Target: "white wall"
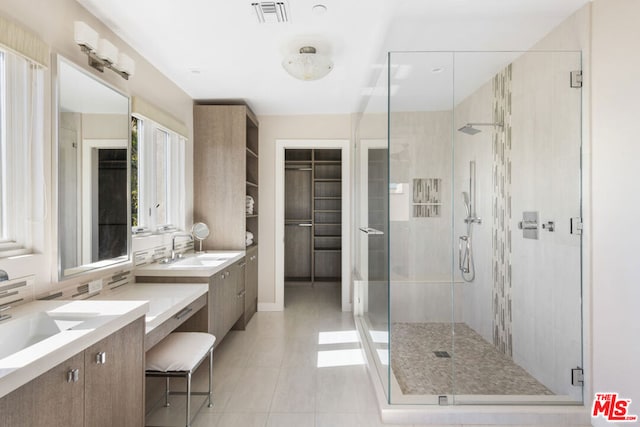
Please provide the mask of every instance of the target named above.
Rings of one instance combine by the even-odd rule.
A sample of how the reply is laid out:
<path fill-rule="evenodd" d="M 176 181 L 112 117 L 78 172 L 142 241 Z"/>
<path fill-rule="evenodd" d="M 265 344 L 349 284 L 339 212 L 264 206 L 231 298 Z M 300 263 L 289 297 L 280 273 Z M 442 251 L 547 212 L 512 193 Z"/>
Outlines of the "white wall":
<path fill-rule="evenodd" d="M 127 94 L 139 96 L 185 123 L 189 129 L 189 143 L 186 150 L 187 166 L 186 188 L 187 224 L 191 224 L 193 183 L 192 162 L 193 155 L 192 142 L 192 99 L 119 38 L 74 0 L 39 1 L 3 0 L 0 4 L 0 14 L 39 35 L 51 48 L 52 55 L 59 53 L 89 72 Z M 56 265 L 57 255 L 55 201 L 53 196 L 57 173 L 57 169 L 52 163 L 52 152 L 55 148 L 55 132 L 52 128 L 52 115 L 57 113 L 52 98 L 52 92 L 55 87 L 50 66 L 45 72 L 44 174 L 46 187 L 44 191 L 46 196 L 45 219 L 35 223 L 35 254 L 31 256 L 0 260 L 0 269 L 6 270 L 11 278 L 36 274 L 35 295 L 59 289 L 109 273 L 112 269 L 57 283 Z M 73 41 L 73 23 L 76 19 L 84 21 L 136 61 L 136 74 L 126 81 L 110 70 L 100 73 L 87 66 L 87 57 Z M 140 240 L 133 243 L 138 249 L 155 246 L 159 239 L 151 239 L 147 242 Z M 55 65 L 55 55 L 50 62 Z"/>
<path fill-rule="evenodd" d="M 275 141 L 279 139 L 351 139 L 351 115 L 304 115 L 282 116 L 259 116 L 259 195 L 260 204 L 259 221 L 260 238 L 259 251 L 259 291 L 258 300 L 260 304 L 270 304 L 275 303 L 275 187 Z"/>
<path fill-rule="evenodd" d="M 615 391 L 632 400 L 631 413 L 640 415 L 640 309 L 640 294 L 639 253 L 640 229 L 637 225 L 640 214 L 640 199 L 637 194 L 640 187 L 640 137 L 637 124 L 640 119 L 640 81 L 638 74 L 640 59 L 638 52 L 640 36 L 640 3 L 636 0 L 594 0 L 592 10 L 592 71 L 590 83 L 592 90 L 591 128 L 592 132 L 592 224 L 586 224 L 593 237 L 591 266 L 593 282 L 592 314 L 593 340 L 593 392 Z M 600 418 L 593 421 L 596 426 L 611 425 Z M 586 396 L 588 402 L 593 396 Z"/>

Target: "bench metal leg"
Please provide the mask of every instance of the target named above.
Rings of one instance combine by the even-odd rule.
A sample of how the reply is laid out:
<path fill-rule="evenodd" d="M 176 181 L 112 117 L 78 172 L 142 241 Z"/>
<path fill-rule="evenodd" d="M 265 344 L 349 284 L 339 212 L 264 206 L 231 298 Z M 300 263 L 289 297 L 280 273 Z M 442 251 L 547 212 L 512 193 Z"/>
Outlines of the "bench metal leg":
<path fill-rule="evenodd" d="M 191 419 L 190 417 L 191 411 L 191 379 L 192 375 L 191 371 L 189 371 L 186 378 L 187 380 L 186 402 L 186 427 L 190 427 L 190 423 Z"/>
<path fill-rule="evenodd" d="M 170 405 L 169 401 L 170 391 L 170 383 L 169 385 L 170 378 L 168 377 L 166 377 L 165 386 L 165 407 L 169 407 Z"/>
<path fill-rule="evenodd" d="M 213 407 L 212 398 L 212 393 L 213 371 L 213 348 L 211 348 L 209 352 L 209 379 L 208 400 L 208 406 L 209 408 Z"/>

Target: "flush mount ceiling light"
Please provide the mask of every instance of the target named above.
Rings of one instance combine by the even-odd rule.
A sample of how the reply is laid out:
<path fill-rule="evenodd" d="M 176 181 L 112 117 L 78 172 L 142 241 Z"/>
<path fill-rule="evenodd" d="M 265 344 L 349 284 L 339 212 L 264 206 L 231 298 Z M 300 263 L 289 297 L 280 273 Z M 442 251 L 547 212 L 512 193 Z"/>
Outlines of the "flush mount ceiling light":
<path fill-rule="evenodd" d="M 306 81 L 315 80 L 319 79 L 327 75 L 333 69 L 333 63 L 328 56 L 316 53 L 316 47 L 308 46 L 300 48 L 299 53 L 290 55 L 283 60 L 282 65 L 285 70 L 292 76 L 298 79 Z"/>

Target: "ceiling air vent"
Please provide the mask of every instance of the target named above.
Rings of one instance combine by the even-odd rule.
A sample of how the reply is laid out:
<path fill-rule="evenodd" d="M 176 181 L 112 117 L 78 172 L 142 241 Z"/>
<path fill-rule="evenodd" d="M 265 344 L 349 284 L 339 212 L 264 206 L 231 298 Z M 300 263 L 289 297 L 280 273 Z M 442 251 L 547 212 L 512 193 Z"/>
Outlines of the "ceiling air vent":
<path fill-rule="evenodd" d="M 289 22 L 289 17 L 286 2 L 254 2 L 252 5 L 256 13 L 259 23 L 278 23 Z"/>

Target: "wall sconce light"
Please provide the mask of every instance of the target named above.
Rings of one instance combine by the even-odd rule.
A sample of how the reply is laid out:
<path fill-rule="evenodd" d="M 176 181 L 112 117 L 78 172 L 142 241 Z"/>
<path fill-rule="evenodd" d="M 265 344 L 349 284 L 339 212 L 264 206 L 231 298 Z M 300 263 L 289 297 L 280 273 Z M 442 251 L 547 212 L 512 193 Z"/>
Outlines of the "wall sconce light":
<path fill-rule="evenodd" d="M 333 63 L 328 56 L 316 53 L 316 48 L 311 46 L 305 46 L 299 49 L 299 53 L 290 55 L 282 61 L 283 68 L 292 76 L 298 79 L 306 81 L 319 79 L 327 75 L 333 69 Z"/>
<path fill-rule="evenodd" d="M 126 80 L 135 73 L 135 63 L 132 58 L 125 54 L 119 52 L 117 48 L 110 42 L 106 39 L 100 38 L 98 33 L 92 28 L 82 21 L 74 21 L 74 40 L 80 46 L 82 51 L 88 56 L 88 64 L 92 67 L 101 72 L 106 68 L 111 69 Z"/>

